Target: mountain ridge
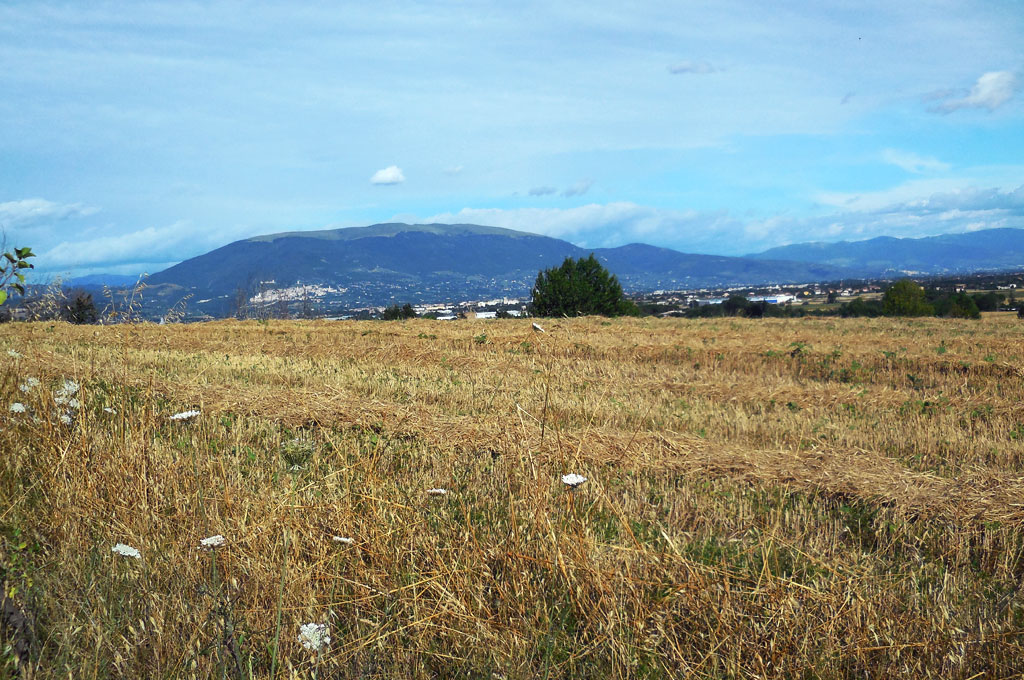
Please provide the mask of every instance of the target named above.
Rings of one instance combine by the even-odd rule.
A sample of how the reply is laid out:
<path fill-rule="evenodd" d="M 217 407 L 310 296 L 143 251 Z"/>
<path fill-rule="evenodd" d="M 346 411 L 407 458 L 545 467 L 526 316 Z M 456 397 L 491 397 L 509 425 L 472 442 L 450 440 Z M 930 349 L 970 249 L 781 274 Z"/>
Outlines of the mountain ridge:
<path fill-rule="evenodd" d="M 782 259 L 801 262 L 814 262 L 868 271 L 877 276 L 889 274 L 905 274 L 934 275 L 980 271 L 994 271 L 1024 268 L 1024 228 L 1001 227 L 971 232 L 912 238 L 881 236 L 860 241 L 820 242 L 800 243 L 777 247 L 744 256 L 755 259 Z"/>
<path fill-rule="evenodd" d="M 582 248 L 563 240 L 532 233 L 478 225 L 461 225 L 384 223 L 375 225 L 304 232 L 279 232 L 236 241 L 151 275 L 148 285 L 172 284 L 205 299 L 238 297 L 240 291 L 250 297 L 263 290 L 308 285 L 332 288 L 338 306 L 382 305 L 395 302 L 446 301 L 500 297 L 527 297 L 539 270 L 561 264 L 565 257 L 585 257 L 592 253 L 618 278 L 627 291 L 751 284 L 794 283 L 854 277 L 857 271 L 826 265 L 683 253 L 666 248 L 636 243 L 614 248 Z"/>

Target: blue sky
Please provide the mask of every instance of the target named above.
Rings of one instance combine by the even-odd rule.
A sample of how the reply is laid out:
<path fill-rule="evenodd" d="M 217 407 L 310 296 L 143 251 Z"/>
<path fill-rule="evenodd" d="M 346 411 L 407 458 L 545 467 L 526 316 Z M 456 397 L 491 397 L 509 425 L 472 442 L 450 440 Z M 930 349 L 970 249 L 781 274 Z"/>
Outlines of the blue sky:
<path fill-rule="evenodd" d="M 338 3 L 39 2 L 0 2 L 0 222 L 9 245 L 34 247 L 39 275 L 154 271 L 235 240 L 265 233 L 400 221 L 473 222 L 543 233 L 595 248 L 640 241 L 691 252 L 737 255 L 791 242 L 927 235 L 1024 224 L 1024 6 L 1017 0 L 875 0 L 651 2 L 382 2 L 357 8 Z"/>

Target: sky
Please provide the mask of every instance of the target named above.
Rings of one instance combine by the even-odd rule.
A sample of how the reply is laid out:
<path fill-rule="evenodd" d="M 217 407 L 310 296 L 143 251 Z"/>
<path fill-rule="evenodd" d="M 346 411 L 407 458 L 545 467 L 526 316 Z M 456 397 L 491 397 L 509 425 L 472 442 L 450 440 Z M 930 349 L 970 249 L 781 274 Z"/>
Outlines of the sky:
<path fill-rule="evenodd" d="M 395 221 L 486 224 L 550 235 L 590 248 L 641 242 L 697 253 L 740 255 L 790 243 L 921 236 L 1024 225 L 1024 4 L 1018 0 L 773 0 L 643 1 L 306 3 L 302 2 L 0 2 L 0 224 L 8 247 L 33 247 L 37 276 L 153 272 L 239 239 L 274 232 L 356 226 Z"/>

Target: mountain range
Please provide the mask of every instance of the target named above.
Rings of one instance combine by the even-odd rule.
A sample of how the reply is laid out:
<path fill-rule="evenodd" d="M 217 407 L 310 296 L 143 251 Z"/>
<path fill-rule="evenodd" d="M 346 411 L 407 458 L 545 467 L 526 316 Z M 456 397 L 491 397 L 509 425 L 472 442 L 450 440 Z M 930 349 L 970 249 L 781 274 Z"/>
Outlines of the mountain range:
<path fill-rule="evenodd" d="M 763 260 L 784 260 L 816 263 L 859 270 L 870 276 L 905 275 L 917 274 L 930 275 L 965 273 L 979 271 L 1024 270 L 1024 229 L 998 228 L 965 233 L 918 238 L 896 238 L 884 236 L 862 241 L 845 241 L 830 243 L 803 243 L 773 248 L 747 257 Z"/>
<path fill-rule="evenodd" d="M 314 295 L 338 307 L 374 306 L 403 302 L 453 301 L 502 297 L 526 299 L 540 269 L 559 265 L 566 257 L 585 257 L 592 253 L 617 277 L 627 291 L 822 282 L 853 278 L 869 278 L 1024 269 L 1024 229 L 996 229 L 915 239 L 882 237 L 859 242 L 807 243 L 784 246 L 742 257 L 690 254 L 644 244 L 631 244 L 613 248 L 582 248 L 563 240 L 526 232 L 478 225 L 414 224 L 388 223 L 362 227 L 276 233 L 237 241 L 180 263 L 149 277 L 147 284 L 165 298 L 192 292 L 205 312 L 215 316 L 228 313 L 228 307 L 262 292 L 265 300 L 296 295 L 296 286 L 315 286 Z"/>
<path fill-rule="evenodd" d="M 585 249 L 563 240 L 520 231 L 476 225 L 408 224 L 389 223 L 363 227 L 271 234 L 237 241 L 149 276 L 148 286 L 171 286 L 194 293 L 214 313 L 217 299 L 229 305 L 241 292 L 247 296 L 304 285 L 325 288 L 335 305 L 351 307 L 390 304 L 394 302 L 447 301 L 501 297 L 526 298 L 540 270 L 560 264 L 567 257 L 585 257 L 592 253 L 619 279 L 626 291 L 725 286 L 743 283 L 792 283 L 848 278 L 859 274 L 850 268 L 804 262 L 689 254 L 643 244 L 632 244 L 614 248 Z"/>

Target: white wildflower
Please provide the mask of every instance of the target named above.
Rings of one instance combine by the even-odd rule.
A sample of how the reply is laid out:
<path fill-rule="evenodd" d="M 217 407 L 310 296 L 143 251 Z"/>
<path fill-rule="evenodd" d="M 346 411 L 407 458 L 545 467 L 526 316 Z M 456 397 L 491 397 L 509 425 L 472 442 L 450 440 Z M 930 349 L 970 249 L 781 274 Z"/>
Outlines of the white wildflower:
<path fill-rule="evenodd" d="M 212 550 L 222 546 L 225 544 L 226 540 L 223 535 L 217 534 L 201 540 L 200 543 L 200 547 L 205 550 Z"/>
<path fill-rule="evenodd" d="M 65 425 L 71 425 L 73 421 L 71 415 L 64 413 L 59 416 L 60 422 Z"/>
<path fill-rule="evenodd" d="M 182 421 L 191 419 L 201 414 L 200 410 L 189 410 L 172 415 L 170 419 L 174 421 Z"/>
<path fill-rule="evenodd" d="M 73 409 L 80 409 L 81 405 L 80 401 L 76 398 L 68 399 L 68 406 Z"/>
<path fill-rule="evenodd" d="M 58 393 L 69 398 L 78 392 L 80 384 L 73 380 L 66 380 L 58 392 Z"/>
<path fill-rule="evenodd" d="M 112 414 L 117 414 L 116 410 L 110 407 L 104 407 L 103 410 L 105 413 Z"/>
<path fill-rule="evenodd" d="M 136 559 L 141 559 L 141 555 L 140 551 L 133 547 L 122 543 L 118 543 L 112 547 L 112 552 L 125 557 L 130 557 Z"/>
<path fill-rule="evenodd" d="M 7 352 L 8 356 L 9 356 L 16 359 L 24 358 L 22 354 L 13 349 L 8 349 Z"/>
<path fill-rule="evenodd" d="M 427 494 L 433 496 L 443 496 L 448 494 L 448 490 L 441 488 L 433 488 L 426 491 Z"/>
<path fill-rule="evenodd" d="M 33 377 L 27 377 L 25 382 L 19 385 L 19 390 L 26 393 L 38 386 L 39 386 L 40 382 L 39 380 Z"/>
<path fill-rule="evenodd" d="M 561 479 L 562 483 L 569 487 L 574 489 L 587 481 L 587 478 L 578 474 L 572 473 L 568 474 L 562 475 Z"/>
<path fill-rule="evenodd" d="M 15 413 L 26 413 L 26 408 L 23 404 L 19 402 L 15 402 L 10 405 L 10 412 Z"/>
<path fill-rule="evenodd" d="M 350 545 L 354 544 L 354 539 L 350 537 L 344 537 L 336 535 L 331 538 L 334 542 L 346 545 Z"/>
<path fill-rule="evenodd" d="M 305 649 L 315 652 L 318 652 L 329 645 L 331 641 L 327 625 L 315 623 L 308 623 L 301 626 L 298 639 Z"/>
<path fill-rule="evenodd" d="M 65 380 L 63 384 L 55 393 L 54 402 L 59 405 L 67 405 L 73 408 L 78 408 L 80 405 L 78 401 L 74 396 L 80 388 L 79 384 L 72 380 Z"/>

